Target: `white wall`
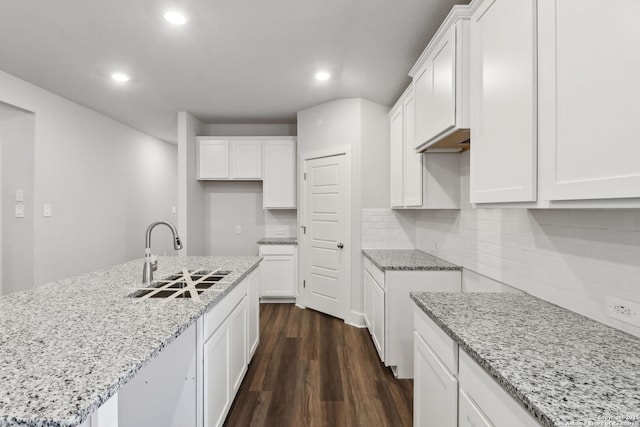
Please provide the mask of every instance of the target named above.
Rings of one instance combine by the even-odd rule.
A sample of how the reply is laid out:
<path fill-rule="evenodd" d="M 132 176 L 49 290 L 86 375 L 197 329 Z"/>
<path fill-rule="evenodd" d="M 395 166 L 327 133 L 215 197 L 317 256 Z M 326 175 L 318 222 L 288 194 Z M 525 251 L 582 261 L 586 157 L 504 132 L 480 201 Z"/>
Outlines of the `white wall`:
<path fill-rule="evenodd" d="M 355 324 L 362 324 L 361 232 L 362 212 L 363 202 L 369 207 L 388 206 L 389 188 L 384 177 L 388 177 L 388 138 L 389 134 L 388 127 L 387 108 L 361 99 L 339 99 L 315 106 L 298 112 L 298 169 L 302 171 L 304 159 L 317 153 L 331 150 L 336 152 L 344 148 L 350 150 L 352 159 L 351 170 L 352 179 L 351 186 L 351 236 L 349 245 L 351 249 L 351 284 L 348 304 L 349 312 L 345 321 Z M 299 177 L 299 189 L 304 184 Z M 382 177 L 373 176 L 378 170 Z"/>
<path fill-rule="evenodd" d="M 289 124 L 214 124 L 205 124 L 203 128 L 203 135 L 210 136 L 297 136 L 297 127 L 295 123 Z"/>
<path fill-rule="evenodd" d="M 0 72 L 0 101 L 33 112 L 35 117 L 34 162 L 34 203 L 33 260 L 34 283 L 39 284 L 93 270 L 143 256 L 145 224 L 160 218 L 171 219 L 171 206 L 176 204 L 177 194 L 176 148 L 118 122 L 3 72 Z M 154 247 L 159 252 L 172 252 L 170 240 L 159 236 L 163 233 L 158 231 Z M 41 214 L 43 203 L 52 203 L 53 216 L 45 219 Z"/>
<path fill-rule="evenodd" d="M 34 282 L 33 258 L 34 242 L 34 153 L 35 119 L 33 114 L 14 109 L 10 111 L 3 109 L 0 113 L 0 139 L 2 139 L 2 212 L 2 269 L 3 293 L 9 293 L 29 288 Z M 16 218 L 15 213 L 16 202 L 15 195 L 17 189 L 23 190 L 25 214 L 24 218 Z"/>
<path fill-rule="evenodd" d="M 640 329 L 605 316 L 605 299 L 609 293 L 640 302 L 640 210 L 538 210 L 512 209 L 473 209 L 465 201 L 469 201 L 469 155 L 464 153 L 462 164 L 463 181 L 462 190 L 463 209 L 459 211 L 419 211 L 417 218 L 417 247 L 449 261 L 599 321 L 639 336 Z"/>
<path fill-rule="evenodd" d="M 198 256 L 206 254 L 207 211 L 208 205 L 203 183 L 197 180 L 197 142 L 196 137 L 202 135 L 204 131 L 204 126 L 201 122 L 188 112 L 179 112 L 178 117 L 178 155 L 179 221 L 178 228 L 183 240 L 184 249 L 180 255 Z"/>

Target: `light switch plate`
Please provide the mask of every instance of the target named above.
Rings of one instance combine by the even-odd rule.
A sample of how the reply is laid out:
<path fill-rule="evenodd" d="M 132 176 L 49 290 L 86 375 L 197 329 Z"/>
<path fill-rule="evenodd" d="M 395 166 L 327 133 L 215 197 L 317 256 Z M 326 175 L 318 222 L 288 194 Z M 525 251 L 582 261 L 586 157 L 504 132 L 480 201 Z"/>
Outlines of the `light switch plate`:
<path fill-rule="evenodd" d="M 16 202 L 23 202 L 24 200 L 24 191 L 21 189 L 17 189 L 15 193 L 15 196 Z"/>

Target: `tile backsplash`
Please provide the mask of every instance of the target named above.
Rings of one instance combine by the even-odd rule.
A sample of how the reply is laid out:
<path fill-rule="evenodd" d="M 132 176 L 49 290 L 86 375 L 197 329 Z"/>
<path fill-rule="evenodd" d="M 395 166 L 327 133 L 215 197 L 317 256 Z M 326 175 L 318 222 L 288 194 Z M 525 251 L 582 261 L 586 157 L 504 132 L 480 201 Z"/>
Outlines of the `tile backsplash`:
<path fill-rule="evenodd" d="M 415 220 L 415 211 L 403 211 L 387 209 L 362 209 L 362 244 L 363 249 L 411 249 L 415 248 L 416 237 Z"/>
<path fill-rule="evenodd" d="M 269 209 L 264 211 L 265 237 L 297 237 L 297 210 L 293 209 Z"/>
<path fill-rule="evenodd" d="M 640 210 L 582 210 L 542 210 L 482 208 L 473 208 L 466 202 L 461 210 L 418 210 L 415 217 L 416 235 L 416 247 L 483 275 L 640 337 L 640 328 L 608 317 L 605 312 L 606 296 L 610 294 L 640 302 Z M 468 201 L 469 166 L 468 155 L 464 155 L 462 165 L 462 198 Z"/>

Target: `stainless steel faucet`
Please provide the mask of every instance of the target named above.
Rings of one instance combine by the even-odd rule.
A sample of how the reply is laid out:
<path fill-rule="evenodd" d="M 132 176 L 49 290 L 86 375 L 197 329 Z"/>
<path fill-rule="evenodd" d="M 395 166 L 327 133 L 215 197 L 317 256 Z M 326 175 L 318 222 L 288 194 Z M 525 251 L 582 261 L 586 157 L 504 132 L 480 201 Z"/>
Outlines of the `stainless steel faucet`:
<path fill-rule="evenodd" d="M 151 224 L 147 229 L 145 243 L 145 256 L 143 270 L 143 283 L 150 284 L 153 280 L 153 272 L 157 270 L 157 259 L 151 255 L 151 231 L 158 225 L 163 224 L 170 228 L 173 234 L 174 242 L 174 248 L 179 251 L 183 247 L 177 231 L 174 225 L 167 221 L 159 221 Z"/>

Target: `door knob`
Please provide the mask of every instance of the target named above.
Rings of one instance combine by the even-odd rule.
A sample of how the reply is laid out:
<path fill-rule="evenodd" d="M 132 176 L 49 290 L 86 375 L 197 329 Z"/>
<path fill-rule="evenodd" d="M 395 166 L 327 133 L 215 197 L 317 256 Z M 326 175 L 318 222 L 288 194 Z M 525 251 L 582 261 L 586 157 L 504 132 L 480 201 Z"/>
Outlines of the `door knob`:
<path fill-rule="evenodd" d="M 338 243 L 337 246 L 338 248 L 342 249 L 344 247 L 343 243 Z"/>

